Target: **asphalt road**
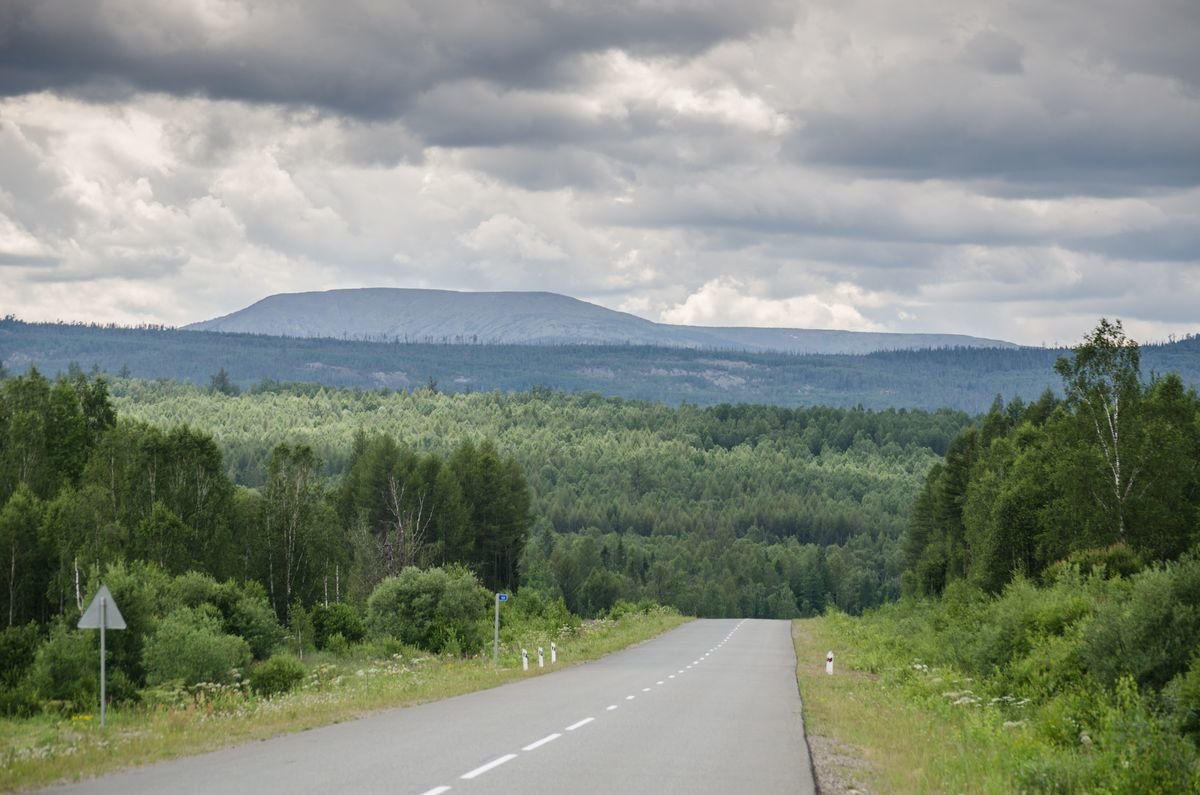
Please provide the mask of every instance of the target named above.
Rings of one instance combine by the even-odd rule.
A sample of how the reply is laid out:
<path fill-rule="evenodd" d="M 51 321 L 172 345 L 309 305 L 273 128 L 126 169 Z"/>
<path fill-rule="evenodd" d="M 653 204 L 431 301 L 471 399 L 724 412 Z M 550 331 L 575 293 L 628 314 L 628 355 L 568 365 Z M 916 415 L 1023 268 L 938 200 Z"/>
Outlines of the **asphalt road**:
<path fill-rule="evenodd" d="M 134 769 L 53 791 L 120 794 L 163 793 L 218 795 L 237 793 L 386 793 L 393 795 L 516 793 L 814 793 L 814 785 L 803 730 L 789 621 L 697 620 L 632 649 L 599 660 L 494 689 L 212 753 Z"/>

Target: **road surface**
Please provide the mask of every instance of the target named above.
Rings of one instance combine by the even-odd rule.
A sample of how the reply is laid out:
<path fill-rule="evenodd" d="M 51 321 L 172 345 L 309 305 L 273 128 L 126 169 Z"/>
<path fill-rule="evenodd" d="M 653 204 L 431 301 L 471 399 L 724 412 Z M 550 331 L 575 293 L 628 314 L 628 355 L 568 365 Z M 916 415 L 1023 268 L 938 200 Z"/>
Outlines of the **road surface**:
<path fill-rule="evenodd" d="M 214 795 L 241 793 L 387 793 L 391 795 L 484 795 L 488 793 L 806 793 L 815 792 L 802 723 L 789 621 L 696 620 L 644 644 L 599 660 L 493 689 L 211 753 L 138 768 L 54 790 L 63 793 Z"/>

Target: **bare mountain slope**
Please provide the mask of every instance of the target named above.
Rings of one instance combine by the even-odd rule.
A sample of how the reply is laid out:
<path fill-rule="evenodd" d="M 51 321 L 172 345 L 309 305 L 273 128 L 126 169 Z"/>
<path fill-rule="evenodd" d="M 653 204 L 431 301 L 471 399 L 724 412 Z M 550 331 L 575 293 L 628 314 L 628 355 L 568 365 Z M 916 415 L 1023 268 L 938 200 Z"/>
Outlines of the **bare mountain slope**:
<path fill-rule="evenodd" d="M 621 344 L 805 353 L 867 353 L 880 350 L 918 349 L 951 347 L 1015 347 L 1010 343 L 960 335 L 902 334 L 796 329 L 697 327 L 660 324 L 558 294 L 543 292 L 473 292 L 388 288 L 367 288 L 273 295 L 229 315 L 189 325 L 185 329 L 299 337 L 493 344 Z"/>

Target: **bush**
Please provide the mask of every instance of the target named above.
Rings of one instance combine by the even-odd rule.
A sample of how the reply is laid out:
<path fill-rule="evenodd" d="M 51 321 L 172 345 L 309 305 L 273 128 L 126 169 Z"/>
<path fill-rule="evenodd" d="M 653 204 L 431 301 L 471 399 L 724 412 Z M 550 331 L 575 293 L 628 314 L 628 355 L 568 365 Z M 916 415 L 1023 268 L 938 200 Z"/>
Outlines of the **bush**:
<path fill-rule="evenodd" d="M 94 708 L 99 702 L 99 665 L 98 632 L 71 630 L 62 622 L 54 624 L 49 641 L 39 648 L 30 673 L 30 681 L 33 696 L 40 702 L 60 702 L 74 709 Z"/>
<path fill-rule="evenodd" d="M 190 685 L 202 682 L 231 683 L 236 679 L 235 670 L 246 666 L 251 660 L 251 651 L 248 643 L 242 638 L 223 634 L 216 608 L 206 605 L 196 609 L 181 608 L 174 611 L 162 620 L 154 634 L 146 641 L 144 655 L 147 683 L 152 686 L 175 681 Z"/>
<path fill-rule="evenodd" d="M 1188 670 L 1193 653 L 1200 649 L 1200 561 L 1187 557 L 1176 563 L 1146 570 L 1131 579 L 1128 599 L 1114 601 L 1098 611 L 1085 633 L 1082 657 L 1092 674 L 1107 686 L 1113 686 L 1122 675 L 1132 675 L 1139 686 L 1160 689 L 1176 676 Z"/>
<path fill-rule="evenodd" d="M 289 655 L 279 655 L 271 658 L 253 667 L 250 671 L 249 682 L 251 690 L 261 696 L 269 696 L 289 692 L 305 678 L 307 670 L 304 664 L 298 659 Z"/>
<path fill-rule="evenodd" d="M 1129 577 L 1142 570 L 1145 565 L 1138 553 L 1126 544 L 1119 543 L 1103 548 L 1090 548 L 1073 552 L 1064 560 L 1051 565 L 1043 573 L 1043 581 L 1051 583 L 1059 576 L 1065 567 L 1076 566 L 1083 575 L 1098 573 L 1106 577 Z"/>
<path fill-rule="evenodd" d="M 170 592 L 180 606 L 196 608 L 205 603 L 218 605 L 218 595 L 221 587 L 212 576 L 200 572 L 190 571 L 175 577 L 171 587 Z"/>
<path fill-rule="evenodd" d="M 172 589 L 173 579 L 157 565 L 143 561 L 133 561 L 127 564 L 119 561 L 106 567 L 101 577 L 92 579 L 84 603 L 88 604 L 101 583 L 108 587 L 127 625 L 127 630 L 106 633 L 106 642 L 109 652 L 109 668 L 122 670 L 138 686 L 145 684 L 145 672 L 143 666 L 144 642 L 153 632 L 159 618 L 180 606 Z"/>
<path fill-rule="evenodd" d="M 1173 679 L 1164 692 L 1164 700 L 1170 705 L 1176 727 L 1180 733 L 1191 737 L 1196 744 L 1200 746 L 1200 652 L 1193 657 L 1189 670 Z"/>
<path fill-rule="evenodd" d="M 336 603 L 326 606 L 319 605 L 313 608 L 312 615 L 316 648 L 326 649 L 332 635 L 341 635 L 345 643 L 358 643 L 366 637 L 366 626 L 360 614 L 352 605 L 345 603 Z"/>
<path fill-rule="evenodd" d="M 42 633 L 35 621 L 22 626 L 9 627 L 0 632 L 0 689 L 6 689 L 15 686 L 26 674 L 32 666 L 36 652 L 42 641 Z"/>
<path fill-rule="evenodd" d="M 350 647 L 349 643 L 341 633 L 335 633 L 326 638 L 325 651 L 338 657 L 343 657 L 348 655 Z"/>
<path fill-rule="evenodd" d="M 35 622 L 23 626 L 11 627 L 0 632 L 0 715 L 26 716 L 36 711 L 37 704 L 30 677 L 38 649 L 43 642 L 41 630 Z"/>
<path fill-rule="evenodd" d="M 487 636 L 486 629 L 488 609 L 491 605 L 492 595 L 482 587 L 471 572 L 459 566 L 422 570 L 412 567 L 404 569 L 399 576 L 386 579 L 377 586 L 368 599 L 367 624 L 371 632 L 378 636 L 391 636 L 413 646 L 439 653 L 449 645 L 456 644 L 464 654 L 477 653 L 482 650 Z"/>
<path fill-rule="evenodd" d="M 215 607 L 221 616 L 223 632 L 246 639 L 256 660 L 265 660 L 284 638 L 284 632 L 261 587 L 254 582 L 241 586 L 232 580 L 219 584 L 209 575 L 193 571 L 177 576 L 171 586 L 171 593 L 179 606 L 197 608 L 207 605 Z"/>
<path fill-rule="evenodd" d="M 245 596 L 241 596 L 231 606 L 229 612 L 225 617 L 224 628 L 228 634 L 239 636 L 247 642 L 254 658 L 260 660 L 265 660 L 284 639 L 284 630 L 277 620 L 274 612 L 264 598 Z"/>

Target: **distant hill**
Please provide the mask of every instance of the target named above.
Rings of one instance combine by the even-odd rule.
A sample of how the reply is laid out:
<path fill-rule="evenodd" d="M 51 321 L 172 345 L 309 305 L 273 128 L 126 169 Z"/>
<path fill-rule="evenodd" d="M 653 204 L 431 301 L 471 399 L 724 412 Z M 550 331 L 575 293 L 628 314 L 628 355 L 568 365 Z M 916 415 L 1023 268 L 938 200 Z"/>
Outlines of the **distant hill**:
<path fill-rule="evenodd" d="M 558 294 L 543 292 L 468 292 L 388 288 L 366 288 L 272 295 L 229 315 L 184 326 L 185 330 L 230 332 L 308 338 L 464 344 L 571 345 L 640 345 L 723 350 L 842 354 L 860 354 L 878 351 L 971 347 L 1015 348 L 1013 343 L 953 334 L 904 334 L 776 328 L 698 327 L 661 324 Z"/>
<path fill-rule="evenodd" d="M 957 408 L 973 413 L 986 410 L 996 395 L 1034 400 L 1047 388 L 1058 389 L 1061 383 L 1052 366 L 1063 350 L 1032 348 L 967 348 L 879 352 L 866 355 L 802 355 L 772 352 L 716 351 L 692 348 L 631 345 L 490 345 L 371 342 L 145 328 L 127 328 L 26 322 L 0 318 L 0 364 L 13 376 L 35 367 L 49 376 L 77 367 L 149 380 L 163 378 L 206 385 L 221 368 L 241 388 L 278 388 L 279 382 L 370 389 L 412 390 L 433 385 L 442 392 L 523 391 L 536 387 L 679 404 L 758 403 L 790 407 L 823 405 L 873 408 Z M 1177 372 L 1190 387 L 1200 386 L 1200 336 L 1173 343 L 1142 347 L 1143 374 Z"/>

